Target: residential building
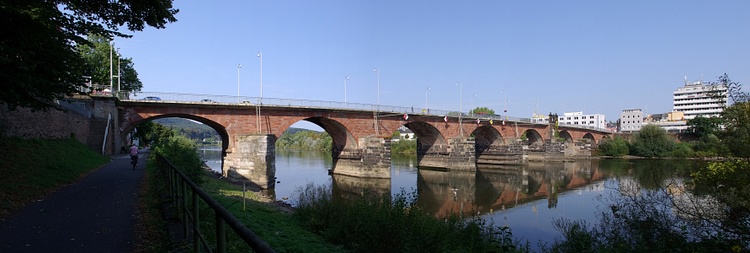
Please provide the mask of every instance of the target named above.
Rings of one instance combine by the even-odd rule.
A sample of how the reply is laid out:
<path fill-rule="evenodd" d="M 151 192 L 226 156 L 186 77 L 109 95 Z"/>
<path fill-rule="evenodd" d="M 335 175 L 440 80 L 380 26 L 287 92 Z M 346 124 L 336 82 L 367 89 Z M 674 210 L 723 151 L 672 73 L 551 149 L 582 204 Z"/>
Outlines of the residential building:
<path fill-rule="evenodd" d="M 685 120 L 689 120 L 698 116 L 709 117 L 718 117 L 728 104 L 728 90 L 726 85 L 711 85 L 710 83 L 701 81 L 689 82 L 685 81 L 684 86 L 679 88 L 673 92 L 673 112 L 683 112 Z"/>
<path fill-rule="evenodd" d="M 560 116 L 558 120 L 559 124 L 561 125 L 565 124 L 570 125 L 580 125 L 592 127 L 602 129 L 606 129 L 607 125 L 604 114 L 585 114 L 581 111 L 576 112 L 567 112 Z"/>
<path fill-rule="evenodd" d="M 643 125 L 643 112 L 639 109 L 627 109 L 623 110 L 620 116 L 620 125 L 619 132 L 630 132 L 639 131 Z"/>

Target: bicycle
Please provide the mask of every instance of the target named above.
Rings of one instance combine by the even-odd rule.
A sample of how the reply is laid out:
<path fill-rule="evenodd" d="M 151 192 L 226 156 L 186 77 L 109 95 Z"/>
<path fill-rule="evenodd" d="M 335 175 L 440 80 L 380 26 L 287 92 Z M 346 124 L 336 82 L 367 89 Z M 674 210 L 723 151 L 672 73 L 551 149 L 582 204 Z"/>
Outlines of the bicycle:
<path fill-rule="evenodd" d="M 133 170 L 135 170 L 137 165 L 138 157 L 138 155 L 131 155 L 131 163 L 133 166 Z"/>

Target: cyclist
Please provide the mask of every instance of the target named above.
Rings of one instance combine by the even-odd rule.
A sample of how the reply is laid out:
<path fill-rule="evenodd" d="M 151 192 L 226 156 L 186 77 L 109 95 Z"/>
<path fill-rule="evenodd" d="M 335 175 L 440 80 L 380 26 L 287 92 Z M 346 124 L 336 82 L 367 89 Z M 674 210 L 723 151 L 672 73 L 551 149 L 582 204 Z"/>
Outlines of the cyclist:
<path fill-rule="evenodd" d="M 134 165 L 134 169 L 137 163 L 139 151 L 138 152 L 138 147 L 134 144 L 131 145 L 129 153 L 132 161 L 130 162 Z"/>

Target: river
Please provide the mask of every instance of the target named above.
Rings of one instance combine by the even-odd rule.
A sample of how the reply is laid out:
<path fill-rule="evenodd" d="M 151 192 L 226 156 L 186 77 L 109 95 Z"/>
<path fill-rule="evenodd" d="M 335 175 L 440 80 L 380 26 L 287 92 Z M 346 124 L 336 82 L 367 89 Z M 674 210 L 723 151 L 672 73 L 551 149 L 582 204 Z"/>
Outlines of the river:
<path fill-rule="evenodd" d="M 299 152 L 276 150 L 276 172 L 277 182 L 273 194 L 277 200 L 282 200 L 294 204 L 294 190 L 310 183 L 330 186 L 336 194 L 357 194 L 365 188 L 381 192 L 390 190 L 391 194 L 417 192 L 419 196 L 418 205 L 441 218 L 450 213 L 460 212 L 466 216 L 477 214 L 495 225 L 509 225 L 516 239 L 527 240 L 534 246 L 538 241 L 550 242 L 562 235 L 554 227 L 554 221 L 562 219 L 582 220 L 595 225 L 599 213 L 608 211 L 607 202 L 621 198 L 636 195 L 644 191 L 662 190 L 671 187 L 683 177 L 680 173 L 684 168 L 700 165 L 695 162 L 681 161 L 625 160 L 590 160 L 560 163 L 538 163 L 520 167 L 476 168 L 477 172 L 462 172 L 427 170 L 418 170 L 416 156 L 392 155 L 391 180 L 363 179 L 327 174 L 332 165 L 330 154 L 323 152 Z M 200 149 L 201 156 L 212 169 L 220 171 L 220 149 Z"/>

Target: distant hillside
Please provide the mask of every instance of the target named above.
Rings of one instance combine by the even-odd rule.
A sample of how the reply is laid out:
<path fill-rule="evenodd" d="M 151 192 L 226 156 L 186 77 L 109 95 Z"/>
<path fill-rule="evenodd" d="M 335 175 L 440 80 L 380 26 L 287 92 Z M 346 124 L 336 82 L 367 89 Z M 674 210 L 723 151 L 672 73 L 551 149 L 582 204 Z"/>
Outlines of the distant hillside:
<path fill-rule="evenodd" d="M 294 134 L 298 132 L 304 131 L 317 132 L 319 131 L 308 130 L 310 129 L 299 128 L 291 127 L 282 133 L 282 135 L 290 134 L 288 135 Z"/>
<path fill-rule="evenodd" d="M 328 133 L 299 128 L 288 128 L 279 138 L 276 143 L 276 148 L 282 150 L 313 150 L 330 151 L 332 146 L 332 140 Z"/>
<path fill-rule="evenodd" d="M 165 118 L 154 120 L 154 124 L 155 123 L 165 126 L 174 130 L 179 134 L 187 137 L 191 139 L 199 141 L 208 140 L 212 140 L 216 141 L 220 139 L 216 130 L 204 124 L 194 121 L 182 118 L 177 118 L 173 117 L 171 118 Z"/>

